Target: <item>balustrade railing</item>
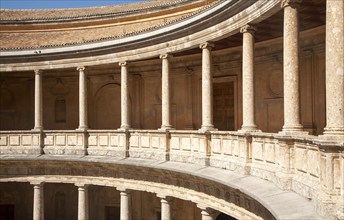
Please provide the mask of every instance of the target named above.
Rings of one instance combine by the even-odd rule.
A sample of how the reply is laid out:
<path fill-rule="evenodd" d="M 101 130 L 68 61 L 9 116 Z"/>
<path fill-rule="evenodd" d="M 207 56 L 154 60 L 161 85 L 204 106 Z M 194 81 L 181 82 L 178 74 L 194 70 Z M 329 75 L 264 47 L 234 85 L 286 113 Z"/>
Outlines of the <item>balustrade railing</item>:
<path fill-rule="evenodd" d="M 131 130 L 127 131 L 115 130 L 95 130 L 81 131 L 75 130 L 61 131 L 45 130 L 40 132 L 34 131 L 0 131 L 0 156 L 49 155 L 73 155 L 112 156 L 118 158 L 127 158 L 125 157 L 181 162 L 209 166 L 230 170 L 239 173 L 258 177 L 274 183 L 282 189 L 296 192 L 306 198 L 314 200 L 315 205 L 335 200 L 326 198 L 338 197 L 338 201 L 343 197 L 344 181 L 344 143 L 330 144 L 321 141 L 321 138 L 315 136 L 293 137 L 261 132 L 250 133 L 215 131 L 208 132 L 172 130 L 168 131 L 152 130 Z M 318 207 L 327 207 L 322 204 Z M 325 209 L 319 212 L 326 213 Z"/>

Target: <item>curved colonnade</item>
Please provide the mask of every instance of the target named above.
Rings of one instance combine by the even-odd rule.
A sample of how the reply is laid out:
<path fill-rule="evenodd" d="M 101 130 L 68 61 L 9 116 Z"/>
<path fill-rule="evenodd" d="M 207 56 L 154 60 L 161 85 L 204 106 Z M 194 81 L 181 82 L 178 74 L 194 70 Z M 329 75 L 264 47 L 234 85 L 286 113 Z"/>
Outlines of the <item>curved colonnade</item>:
<path fill-rule="evenodd" d="M 284 126 L 280 133 L 260 132 L 255 123 L 253 66 L 255 25 L 281 10 L 281 1 L 218 1 L 202 12 L 182 21 L 141 34 L 107 41 L 52 48 L 39 48 L 39 58 L 35 55 L 36 49 L 10 50 L 1 52 L 0 72 L 25 71 L 35 72 L 35 106 L 34 129 L 30 131 L 1 131 L 1 182 L 29 182 L 35 185 L 34 220 L 42 217 L 39 196 L 41 183 L 69 183 L 79 186 L 79 219 L 87 219 L 87 204 L 83 186 L 96 185 L 115 187 L 127 198 L 126 190 L 135 190 L 155 193 L 167 203 L 166 197 L 174 197 L 195 202 L 203 211 L 202 219 L 213 219 L 216 213 L 221 212 L 237 218 L 316 219 L 326 216 L 332 219 L 342 219 L 344 162 L 343 155 L 343 113 L 340 107 L 344 101 L 342 92 L 343 79 L 339 69 L 343 67 L 343 45 L 338 41 L 343 34 L 343 28 L 337 32 L 329 31 L 343 24 L 343 19 L 334 21 L 330 17 L 343 17 L 340 11 L 332 8 L 343 8 L 343 3 L 327 2 L 326 39 L 326 59 L 326 78 L 327 126 L 323 135 L 317 136 L 308 135 L 302 128 L 299 116 L 298 71 L 298 48 L 297 1 L 282 1 L 285 22 L 284 31 Z M 243 35 L 243 123 L 240 131 L 216 131 L 213 124 L 211 52 L 213 45 L 217 41 L 235 34 L 240 31 Z M 192 49 L 200 46 L 202 53 L 202 125 L 199 131 L 172 130 L 170 116 L 169 55 Z M 162 61 L 162 127 L 158 130 L 140 130 L 130 129 L 129 111 L 128 77 L 127 63 L 159 57 Z M 79 74 L 79 128 L 75 130 L 43 130 L 42 76 L 46 70 L 77 67 Z M 86 72 L 88 66 L 109 64 L 118 62 L 121 67 L 121 125 L 119 130 L 90 130 L 88 124 Z M 126 212 L 121 209 L 121 219 L 130 219 L 129 215 L 123 216 Z M 61 155 L 70 155 L 62 160 Z M 332 49 L 335 44 L 338 50 Z"/>

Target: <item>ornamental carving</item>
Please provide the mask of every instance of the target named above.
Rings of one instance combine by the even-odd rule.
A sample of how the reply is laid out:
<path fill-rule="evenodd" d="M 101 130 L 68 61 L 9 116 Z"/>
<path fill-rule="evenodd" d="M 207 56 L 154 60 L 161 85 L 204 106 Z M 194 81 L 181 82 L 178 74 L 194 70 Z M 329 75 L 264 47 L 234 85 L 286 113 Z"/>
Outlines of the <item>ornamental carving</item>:
<path fill-rule="evenodd" d="M 125 61 L 121 61 L 123 62 L 119 62 L 119 66 L 124 67 L 129 63 Z"/>
<path fill-rule="evenodd" d="M 171 54 L 167 54 L 169 53 L 160 55 L 160 59 L 168 59 L 173 57 L 173 55 Z"/>
<path fill-rule="evenodd" d="M 205 42 L 205 43 L 200 44 L 200 48 L 203 49 L 207 49 L 212 50 L 210 49 L 214 48 L 215 45 L 213 43 L 209 42 Z"/>
<path fill-rule="evenodd" d="M 290 6 L 290 7 L 294 8 L 298 8 L 300 5 L 302 1 L 303 0 L 282 0 L 281 5 L 282 8 Z"/>
<path fill-rule="evenodd" d="M 252 25 L 248 24 L 244 26 L 240 29 L 240 33 L 248 33 L 253 34 L 257 31 L 256 27 L 255 27 Z"/>
<path fill-rule="evenodd" d="M 77 66 L 77 71 L 82 72 L 84 72 L 85 68 L 84 66 L 79 66 L 78 68 Z"/>

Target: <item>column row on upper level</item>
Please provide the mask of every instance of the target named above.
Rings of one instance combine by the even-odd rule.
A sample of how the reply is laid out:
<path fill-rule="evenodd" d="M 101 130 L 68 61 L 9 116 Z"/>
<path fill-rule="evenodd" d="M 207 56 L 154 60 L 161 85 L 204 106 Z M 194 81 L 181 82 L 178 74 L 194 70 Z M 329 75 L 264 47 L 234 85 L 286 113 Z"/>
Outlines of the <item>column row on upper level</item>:
<path fill-rule="evenodd" d="M 181 88 L 177 85 L 171 86 L 171 61 L 173 62 L 172 54 L 164 54 L 160 56 L 162 62 L 160 75 L 161 79 L 160 85 L 146 83 L 144 88 L 140 85 L 130 85 L 131 80 L 130 63 L 125 61 L 120 62 L 121 70 L 120 95 L 120 106 L 113 107 L 113 112 L 120 110 L 120 125 L 112 128 L 131 129 L 132 123 L 143 124 L 135 120 L 145 117 L 149 120 L 156 119 L 155 126 L 163 130 L 175 128 L 175 122 L 179 120 L 180 114 L 189 114 L 185 117 L 193 118 L 184 124 L 190 124 L 190 129 L 199 129 L 203 131 L 218 129 L 217 123 L 232 123 L 236 125 L 226 129 L 219 127 L 220 130 L 239 130 L 245 132 L 268 131 L 273 129 L 260 128 L 256 121 L 257 115 L 265 115 L 265 110 L 268 116 L 264 119 L 259 118 L 259 124 L 273 124 L 275 120 L 283 115 L 283 126 L 278 130 L 285 134 L 304 134 L 303 123 L 300 113 L 304 107 L 308 112 L 303 114 L 309 114 L 309 111 L 316 112 L 316 101 L 302 103 L 301 91 L 304 84 L 301 73 L 301 67 L 299 59 L 300 55 L 298 20 L 298 9 L 299 1 L 281 1 L 284 12 L 283 63 L 283 94 L 278 94 L 278 89 L 274 89 L 274 76 L 270 76 L 270 89 L 273 94 L 273 98 L 264 98 L 265 106 L 261 107 L 256 98 L 259 91 L 264 85 L 257 86 L 257 81 L 262 74 L 262 70 L 256 71 L 254 34 L 258 31 L 253 24 L 248 24 L 241 28 L 243 42 L 241 74 L 237 74 L 233 87 L 239 87 L 238 82 L 242 82 L 241 91 L 235 90 L 236 94 L 228 97 L 226 93 L 234 92 L 229 88 L 221 88 L 222 77 L 214 77 L 214 70 L 212 49 L 217 43 L 207 42 L 200 44 L 202 53 L 200 86 L 189 84 L 193 76 L 185 78 L 186 84 Z M 332 57 L 326 61 L 326 99 L 324 105 L 326 104 L 326 122 L 325 135 L 343 135 L 343 92 L 337 92 L 342 90 L 343 81 L 341 72 L 342 43 L 337 44 L 331 43 L 326 44 L 326 57 Z M 79 75 L 79 91 L 78 95 L 79 111 L 78 117 L 79 121 L 78 129 L 85 130 L 89 129 L 89 110 L 98 104 L 98 100 L 89 103 L 87 80 L 87 67 L 78 67 Z M 43 129 L 44 102 L 43 101 L 45 93 L 42 83 L 43 72 L 38 69 L 35 73 L 35 82 L 34 129 L 38 130 Z M 150 109 L 145 106 L 139 110 L 133 110 L 133 96 L 142 96 L 142 92 L 153 95 L 152 90 L 160 90 L 155 102 Z M 336 7 L 331 1 L 328 5 L 328 18 L 326 27 L 330 29 L 339 27 L 340 21 L 333 22 L 333 17 L 337 17 L 338 11 L 329 9 Z M 328 41 L 337 42 L 343 30 L 336 32 L 326 31 Z M 184 90 L 178 93 L 186 96 L 182 103 L 177 103 L 174 94 L 170 94 L 173 86 L 175 90 Z M 271 104 L 283 100 L 283 111 L 275 116 L 274 110 L 278 110 L 281 105 Z M 104 114 L 102 121 L 107 119 L 105 108 L 97 109 L 96 116 Z M 315 99 L 315 88 L 307 89 L 310 94 L 305 97 Z M 313 116 L 305 124 L 314 129 L 313 123 L 317 123 Z M 314 75 L 306 77 L 306 84 L 310 80 L 314 85 Z M 130 94 L 129 90 L 133 87 L 138 87 L 135 94 Z M 140 98 L 135 98 L 140 105 L 147 100 Z M 180 113 L 180 108 L 176 109 L 176 105 L 182 106 L 184 112 Z M 236 100 L 228 104 L 226 100 L 231 98 Z M 200 101 L 195 97 L 195 93 L 200 94 Z M 195 115 L 200 115 L 201 120 L 195 118 Z M 214 87 L 214 80 L 220 82 Z M 132 117 L 134 111 L 137 116 Z M 154 110 L 151 114 L 146 112 Z M 232 83 L 232 78 L 227 81 Z M 227 79 L 231 77 L 229 72 Z M 243 119 L 241 123 L 238 119 Z"/>

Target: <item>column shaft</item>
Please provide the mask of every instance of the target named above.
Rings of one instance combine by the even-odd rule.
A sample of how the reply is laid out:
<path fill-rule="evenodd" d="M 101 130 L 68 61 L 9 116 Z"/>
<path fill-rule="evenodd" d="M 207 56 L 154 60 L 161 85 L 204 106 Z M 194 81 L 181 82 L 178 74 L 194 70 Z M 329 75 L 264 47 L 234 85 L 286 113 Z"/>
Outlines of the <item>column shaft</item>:
<path fill-rule="evenodd" d="M 172 56 L 169 54 L 165 54 L 160 56 L 160 59 L 162 59 L 162 123 L 161 130 L 171 129 L 172 128 L 170 120 L 170 78 L 169 74 L 170 76 L 169 58 Z"/>
<path fill-rule="evenodd" d="M 89 219 L 88 204 L 88 191 L 87 186 L 83 185 L 85 186 L 78 186 L 78 220 L 87 220 Z"/>
<path fill-rule="evenodd" d="M 243 62 L 242 71 L 243 89 L 242 87 L 243 93 L 243 120 L 242 131 L 258 131 L 255 122 L 255 117 L 254 106 L 255 106 L 254 99 L 254 94 L 255 96 L 254 89 L 254 38 L 255 28 L 250 25 L 246 25 L 241 29 L 241 33 L 243 33 Z"/>
<path fill-rule="evenodd" d="M 202 49 L 202 126 L 201 130 L 205 131 L 210 130 L 214 130 L 213 119 L 213 98 L 212 77 L 212 64 L 211 49 L 213 48 L 213 44 L 208 43 L 200 44 L 200 48 Z"/>
<path fill-rule="evenodd" d="M 171 220 L 172 218 L 171 204 L 172 200 L 170 197 L 161 197 L 161 220 Z"/>
<path fill-rule="evenodd" d="M 344 57 L 344 47 L 343 43 L 344 35 L 343 29 L 344 25 L 344 17 L 343 12 L 344 4 L 342 0 L 327 0 L 326 5 L 326 125 L 324 134 L 332 136 L 340 135 L 340 136 L 344 135 Z"/>
<path fill-rule="evenodd" d="M 299 78 L 299 35 L 298 12 L 298 7 L 301 0 L 282 0 L 282 7 L 284 7 L 284 27 L 283 64 L 284 86 L 284 121 L 283 132 L 297 132 L 302 131 L 302 126 L 300 123 L 300 109 Z"/>
<path fill-rule="evenodd" d="M 34 129 L 37 130 L 42 130 L 43 128 L 43 118 L 42 99 L 42 72 L 39 70 L 35 70 L 35 109 L 34 107 L 35 115 Z"/>
<path fill-rule="evenodd" d="M 120 192 L 120 219 L 123 220 L 131 220 L 131 193 L 127 190 L 125 190 Z"/>
<path fill-rule="evenodd" d="M 34 184 L 34 193 L 33 210 L 33 220 L 43 220 L 44 218 L 44 195 L 43 184 L 41 183 L 39 184 Z"/>
<path fill-rule="evenodd" d="M 87 117 L 87 88 L 86 75 L 84 71 L 85 69 L 85 67 L 78 67 L 77 69 L 79 72 L 79 129 L 81 130 L 85 130 L 88 128 Z"/>
<path fill-rule="evenodd" d="M 127 62 L 120 62 L 119 64 L 121 67 L 121 129 L 123 129 L 125 130 L 130 128 L 129 121 L 129 103 L 128 101 L 129 97 L 128 78 Z"/>

